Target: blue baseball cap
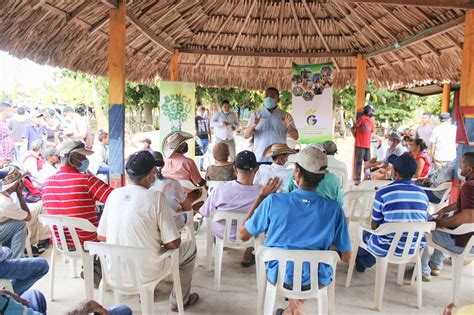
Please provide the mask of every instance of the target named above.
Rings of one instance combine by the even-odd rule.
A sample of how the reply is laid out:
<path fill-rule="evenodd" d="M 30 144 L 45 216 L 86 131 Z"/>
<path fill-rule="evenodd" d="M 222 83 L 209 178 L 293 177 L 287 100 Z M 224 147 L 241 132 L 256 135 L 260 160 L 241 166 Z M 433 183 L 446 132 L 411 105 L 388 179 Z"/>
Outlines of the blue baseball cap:
<path fill-rule="evenodd" d="M 397 157 L 397 156 L 393 154 L 388 158 L 388 162 L 393 165 L 394 168 L 400 176 L 404 179 L 411 179 L 416 172 L 417 168 L 417 164 L 416 161 L 410 153 L 407 152 L 403 154 Z"/>
<path fill-rule="evenodd" d="M 366 104 L 363 109 L 365 111 L 366 111 L 370 110 L 375 111 L 375 108 L 372 106 L 368 104 Z"/>
<path fill-rule="evenodd" d="M 0 169 L 0 179 L 2 179 L 6 177 L 8 175 L 9 171 L 7 168 L 2 168 L 4 169 Z"/>

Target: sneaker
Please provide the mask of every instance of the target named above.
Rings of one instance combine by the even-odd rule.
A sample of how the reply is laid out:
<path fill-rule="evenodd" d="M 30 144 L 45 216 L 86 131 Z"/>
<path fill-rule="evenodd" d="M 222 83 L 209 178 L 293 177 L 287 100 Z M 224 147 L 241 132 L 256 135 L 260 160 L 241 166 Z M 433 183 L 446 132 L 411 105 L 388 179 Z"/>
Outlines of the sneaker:
<path fill-rule="evenodd" d="M 431 263 L 429 265 L 431 269 L 431 276 L 439 276 L 441 270 L 438 268 L 432 266 Z"/>
<path fill-rule="evenodd" d="M 431 280 L 431 275 L 422 275 L 422 281 L 425 282 L 430 282 Z"/>

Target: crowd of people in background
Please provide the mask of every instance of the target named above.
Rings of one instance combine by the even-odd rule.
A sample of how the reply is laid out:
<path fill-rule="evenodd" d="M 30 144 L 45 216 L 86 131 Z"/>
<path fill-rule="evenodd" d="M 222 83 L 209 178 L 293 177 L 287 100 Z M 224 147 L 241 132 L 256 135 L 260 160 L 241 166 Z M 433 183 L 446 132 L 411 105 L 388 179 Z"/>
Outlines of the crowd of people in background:
<path fill-rule="evenodd" d="M 233 225 L 229 237 L 247 239 L 265 232 L 265 246 L 289 249 L 324 250 L 336 249 L 343 261 L 350 261 L 351 243 L 343 208 L 343 184 L 333 169 L 347 170 L 346 164 L 336 158 L 337 146 L 333 141 L 310 144 L 299 150 L 288 146 L 287 137 L 298 141 L 299 135 L 292 116 L 278 107 L 279 91 L 274 87 L 265 91 L 264 107 L 251 116 L 247 126 L 243 129 L 229 102 L 224 99 L 221 109 L 209 119 L 204 106 L 198 107 L 195 120 L 196 136 L 183 131 L 174 131 L 164 136 L 160 149 L 148 138 L 140 140 L 142 147 L 124 160 L 127 186 L 115 189 L 109 186 L 109 134 L 102 129 L 95 136 L 81 108 L 65 107 L 61 113 L 54 111 L 26 111 L 24 107 L 13 108 L 7 104 L 0 104 L 0 170 L 1 187 L 0 197 L 0 278 L 13 279 L 12 299 L 19 301 L 14 294 L 24 295 L 34 283 L 48 272 L 48 264 L 43 258 L 24 258 L 26 238 L 30 238 L 34 256 L 40 256 L 50 244 L 50 232 L 38 222 L 38 214 L 60 215 L 86 219 L 99 229 L 95 232 L 78 231 L 81 244 L 87 241 L 103 241 L 112 244 L 156 249 L 156 255 L 143 262 L 143 274 L 146 279 L 153 279 L 161 268 L 159 255 L 166 250 L 179 248 L 179 263 L 184 306 L 188 308 L 199 301 L 199 294 L 192 291 L 193 270 L 198 252 L 194 241 L 181 238 L 181 232 L 189 218 L 182 213 L 192 210 L 196 218 L 209 217 L 217 210 L 246 213 L 244 226 Z M 377 135 L 374 122 L 375 108 L 367 104 L 352 130 L 355 140 L 354 184 L 358 185 L 363 180 L 386 179 L 394 182 L 376 192 L 372 216 L 372 228 L 391 222 L 416 222 L 429 220 L 428 203 L 439 203 L 443 192 L 424 190 L 452 180 L 455 171 L 456 149 L 456 128 L 452 123 L 449 113 L 441 113 L 439 126 L 432 127 L 430 113 L 423 113 L 421 126 L 411 135 L 393 131 L 386 135 Z M 472 219 L 474 204 L 474 156 L 468 152 L 462 157 L 461 174 L 466 179 L 458 201 L 437 213 L 435 219 L 439 226 L 455 227 Z M 363 237 L 369 249 L 357 251 L 356 270 L 361 272 L 375 264 L 375 256 L 385 256 L 391 241 L 390 235 L 378 236 L 367 232 Z M 428 281 L 441 270 L 443 255 L 436 251 L 430 258 L 426 250 L 423 260 L 423 280 Z M 434 241 L 459 253 L 466 244 L 466 235 L 455 239 L 438 232 Z M 202 156 L 212 147 L 213 162 L 206 169 L 202 159 L 197 162 L 187 156 L 190 141 L 196 141 Z M 46 303 L 40 292 L 31 292 L 23 297 L 31 299 L 30 306 L 44 313 Z M 241 131 L 246 139 L 253 139 L 253 149 L 237 152 L 235 134 Z M 303 301 L 289 298 L 288 308 L 276 311 L 281 314 L 304 312 Z M 241 266 L 246 268 L 255 264 L 255 248 L 249 247 L 242 253 Z M 318 271 L 320 287 L 331 282 L 332 268 L 321 264 Z M 275 284 L 278 268 L 276 261 L 266 264 L 268 280 Z M 212 233 L 215 238 L 224 238 L 223 222 L 213 222 Z M 303 289 L 310 284 L 310 265 L 303 265 Z M 129 307 L 119 305 L 109 310 L 109 314 L 128 314 Z M 292 267 L 288 264 L 284 284 L 289 287 L 293 286 Z M 177 311 L 176 296 L 173 289 L 169 298 L 170 310 Z M 197 202 L 211 182 L 215 184 L 207 199 Z M 81 307 L 100 308 L 96 302 L 88 301 Z M 63 246 L 75 248 L 70 235 Z M 10 270 L 27 270 L 21 266 L 27 266 L 29 272 L 21 275 Z M 454 219 L 445 216 L 454 209 Z M 94 282 L 97 287 L 100 280 L 100 272 Z M 399 243 L 399 250 L 403 250 L 405 243 Z"/>

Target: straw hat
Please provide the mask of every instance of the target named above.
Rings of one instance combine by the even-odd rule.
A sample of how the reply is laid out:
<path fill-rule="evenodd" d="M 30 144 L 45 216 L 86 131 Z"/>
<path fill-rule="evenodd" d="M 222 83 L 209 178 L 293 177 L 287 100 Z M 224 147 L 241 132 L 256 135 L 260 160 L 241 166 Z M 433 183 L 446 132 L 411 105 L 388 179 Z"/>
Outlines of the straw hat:
<path fill-rule="evenodd" d="M 194 138 L 195 137 L 191 134 L 186 132 L 180 131 L 176 131 L 170 133 L 163 139 L 162 146 L 163 155 L 167 158 L 169 158 L 176 150 L 178 148 L 185 142 L 190 139 Z"/>
<path fill-rule="evenodd" d="M 0 191 L 3 192 L 7 190 L 12 187 L 25 176 L 25 172 L 23 172 L 20 168 L 13 166 L 8 166 L 1 170 L 4 171 L 8 172 L 6 176 L 1 179 L 1 187 Z"/>
<path fill-rule="evenodd" d="M 280 143 L 276 143 L 271 145 L 270 145 L 265 149 L 263 153 L 264 157 L 270 157 L 277 156 L 283 154 L 294 154 L 298 152 L 290 148 L 287 144 Z"/>

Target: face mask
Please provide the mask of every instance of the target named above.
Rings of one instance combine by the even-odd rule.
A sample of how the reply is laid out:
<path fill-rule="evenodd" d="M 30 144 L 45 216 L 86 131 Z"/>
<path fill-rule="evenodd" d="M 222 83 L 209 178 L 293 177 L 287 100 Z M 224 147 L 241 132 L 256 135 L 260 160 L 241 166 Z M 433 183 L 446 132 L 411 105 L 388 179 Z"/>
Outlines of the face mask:
<path fill-rule="evenodd" d="M 389 145 L 390 148 L 393 144 L 393 141 L 389 140 L 388 142 L 387 140 L 387 144 Z"/>
<path fill-rule="evenodd" d="M 89 166 L 89 162 L 90 163 L 88 159 L 84 159 L 86 160 L 82 160 L 81 164 L 77 169 L 78 171 L 82 173 L 86 173 L 87 170 Z"/>
<path fill-rule="evenodd" d="M 368 114 L 369 117 L 371 118 L 375 115 L 372 113 Z"/>
<path fill-rule="evenodd" d="M 228 111 L 223 111 L 224 114 L 227 115 L 231 112 Z"/>
<path fill-rule="evenodd" d="M 276 103 L 274 99 L 271 97 L 265 97 L 264 100 L 264 106 L 265 108 L 270 110 L 276 107 Z"/>
<path fill-rule="evenodd" d="M 413 151 L 413 146 L 411 145 L 407 145 L 407 150 L 411 152 Z"/>

